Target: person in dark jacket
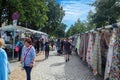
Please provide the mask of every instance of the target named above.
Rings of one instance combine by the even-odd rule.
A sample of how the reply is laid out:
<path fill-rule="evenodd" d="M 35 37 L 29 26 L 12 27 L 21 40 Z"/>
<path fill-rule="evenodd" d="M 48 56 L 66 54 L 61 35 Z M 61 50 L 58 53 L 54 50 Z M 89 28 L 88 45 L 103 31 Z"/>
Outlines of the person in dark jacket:
<path fill-rule="evenodd" d="M 50 51 L 48 40 L 45 44 L 45 59 L 47 59 L 49 55 L 49 49 Z"/>
<path fill-rule="evenodd" d="M 68 38 L 66 38 L 66 42 L 65 40 L 63 48 L 64 49 L 65 57 L 66 61 L 65 59 L 66 62 L 69 61 L 69 57 L 71 49 L 71 45 Z"/>

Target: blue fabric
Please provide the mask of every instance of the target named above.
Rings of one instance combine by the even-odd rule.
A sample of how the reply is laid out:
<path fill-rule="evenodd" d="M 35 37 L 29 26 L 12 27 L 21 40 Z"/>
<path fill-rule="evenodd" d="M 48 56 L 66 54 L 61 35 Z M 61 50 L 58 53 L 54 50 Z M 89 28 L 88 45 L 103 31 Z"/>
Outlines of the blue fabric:
<path fill-rule="evenodd" d="M 5 49 L 4 51 L 1 47 L 0 49 L 0 80 L 8 80 L 8 69 L 9 71 L 8 66 L 8 62 L 7 55 L 5 51 Z"/>
<path fill-rule="evenodd" d="M 31 63 L 33 59 L 35 59 L 36 54 L 35 51 L 34 47 L 31 47 L 31 49 L 29 51 L 25 61 L 24 60 L 24 58 L 27 52 L 30 47 L 28 48 L 24 46 L 22 50 L 22 56 L 21 54 L 22 60 L 22 62 L 24 62 L 24 66 L 30 66 Z"/>
<path fill-rule="evenodd" d="M 18 41 L 16 44 L 16 46 L 22 47 L 24 43 L 22 41 Z"/>

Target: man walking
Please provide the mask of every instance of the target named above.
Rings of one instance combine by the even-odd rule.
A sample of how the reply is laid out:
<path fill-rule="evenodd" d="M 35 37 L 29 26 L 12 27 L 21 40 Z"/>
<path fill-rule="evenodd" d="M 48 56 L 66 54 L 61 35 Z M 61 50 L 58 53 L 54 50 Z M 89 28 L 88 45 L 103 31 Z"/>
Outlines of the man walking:
<path fill-rule="evenodd" d="M 65 60 L 66 62 L 69 61 L 69 57 L 71 49 L 71 45 L 68 38 L 66 38 L 66 42 L 65 40 L 63 47 L 65 55 Z"/>

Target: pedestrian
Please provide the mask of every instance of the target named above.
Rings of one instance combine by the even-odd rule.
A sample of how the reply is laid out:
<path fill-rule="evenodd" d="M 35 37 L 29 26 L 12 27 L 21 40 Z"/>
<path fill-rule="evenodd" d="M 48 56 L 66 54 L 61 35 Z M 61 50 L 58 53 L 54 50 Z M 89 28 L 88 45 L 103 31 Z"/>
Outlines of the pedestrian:
<path fill-rule="evenodd" d="M 53 52 L 54 41 L 52 38 L 51 43 L 52 50 Z"/>
<path fill-rule="evenodd" d="M 65 60 L 66 62 L 70 60 L 69 59 L 71 49 L 71 45 L 68 38 L 66 38 L 66 42 L 65 40 L 63 47 L 65 55 Z"/>
<path fill-rule="evenodd" d="M 44 55 L 44 41 L 43 37 L 40 41 L 40 53 L 43 53 Z"/>
<path fill-rule="evenodd" d="M 58 56 L 59 55 L 61 54 L 61 44 L 60 39 L 58 39 L 56 44 Z"/>
<path fill-rule="evenodd" d="M 18 61 L 20 61 L 22 52 L 22 47 L 23 49 L 24 44 L 21 38 L 16 44 L 16 48 L 18 48 L 18 52 L 16 49 L 16 51 L 18 54 Z"/>
<path fill-rule="evenodd" d="M 25 44 L 22 50 L 21 61 L 21 62 L 24 67 L 26 73 L 27 79 L 27 80 L 31 80 L 31 74 L 30 76 L 31 72 L 31 71 L 33 67 L 35 60 L 36 52 L 35 54 L 35 49 L 31 44 L 32 42 L 30 38 L 28 38 L 25 40 Z"/>
<path fill-rule="evenodd" d="M 7 56 L 7 54 L 3 48 L 2 50 L 2 46 L 3 44 L 1 40 L 0 41 L 0 80 L 8 80 L 8 74 L 10 73 L 9 64 Z"/>
<path fill-rule="evenodd" d="M 63 38 L 61 41 L 61 51 L 63 55 L 63 50 L 64 40 Z"/>
<path fill-rule="evenodd" d="M 48 40 L 45 44 L 45 59 L 47 59 L 49 55 L 49 49 L 50 51 Z"/>

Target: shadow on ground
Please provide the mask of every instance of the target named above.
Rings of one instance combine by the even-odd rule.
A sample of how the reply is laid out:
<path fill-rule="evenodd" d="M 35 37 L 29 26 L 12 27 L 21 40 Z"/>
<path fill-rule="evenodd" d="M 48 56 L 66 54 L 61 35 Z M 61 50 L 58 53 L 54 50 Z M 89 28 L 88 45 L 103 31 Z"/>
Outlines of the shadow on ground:
<path fill-rule="evenodd" d="M 46 60 L 44 59 L 40 60 L 35 60 L 35 62 L 42 62 Z"/>
<path fill-rule="evenodd" d="M 59 66 L 65 64 L 65 62 L 60 62 L 62 63 L 57 63 L 50 65 L 50 67 Z"/>

